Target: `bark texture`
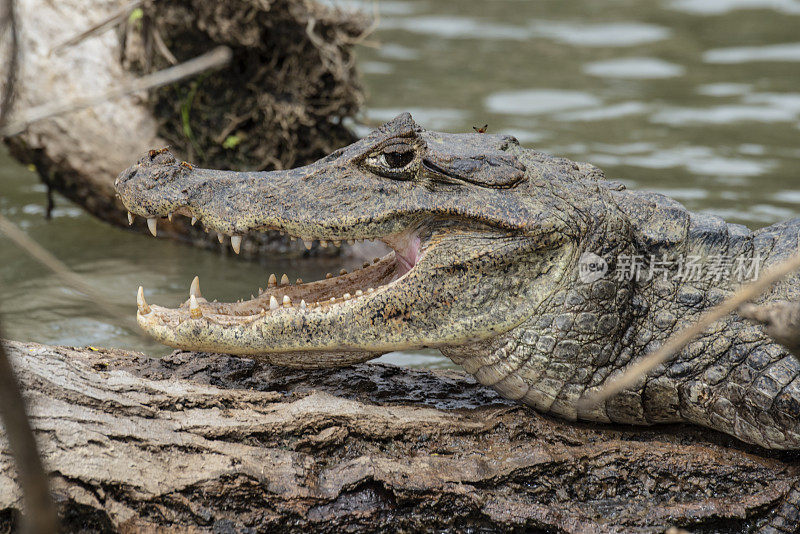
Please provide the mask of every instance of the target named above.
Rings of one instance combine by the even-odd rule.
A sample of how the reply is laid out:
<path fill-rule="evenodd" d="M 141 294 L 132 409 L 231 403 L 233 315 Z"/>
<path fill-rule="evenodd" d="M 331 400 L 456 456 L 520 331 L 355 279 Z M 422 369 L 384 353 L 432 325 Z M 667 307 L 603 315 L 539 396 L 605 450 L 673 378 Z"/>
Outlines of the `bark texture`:
<path fill-rule="evenodd" d="M 127 228 L 126 213 L 113 188 L 114 178 L 149 149 L 168 145 L 181 157 L 197 165 L 242 170 L 282 168 L 312 162 L 355 139 L 341 121 L 356 114 L 364 99 L 351 49 L 369 27 L 369 19 L 357 13 L 326 7 L 312 0 L 239 0 L 231 2 L 207 2 L 203 0 L 149 0 L 115 27 L 65 48 L 59 45 L 119 11 L 126 3 L 119 0 L 18 0 L 21 61 L 17 86 L 17 111 L 65 99 L 96 95 L 125 84 L 139 76 L 197 56 L 222 44 L 234 50 L 229 67 L 139 95 L 127 97 L 33 124 L 23 133 L 5 140 L 15 158 L 34 165 L 43 181 L 99 218 Z M 180 217 L 159 223 L 159 236 L 180 239 L 208 248 L 230 250 Z M 246 257 L 268 253 L 307 254 L 301 243 L 292 244 L 274 233 L 248 237 L 241 252 Z M 140 219 L 133 228 L 146 233 L 146 222 Z M 7 65 L 0 65 L 0 76 L 4 76 Z M 319 252 L 333 255 L 333 248 Z"/>
<path fill-rule="evenodd" d="M 373 532 L 379 530 L 431 531 L 662 532 L 674 526 L 697 532 L 746 532 L 796 521 L 800 467 L 794 453 L 775 454 L 745 446 L 728 437 L 692 427 L 610 428 L 558 422 L 503 400 L 460 372 L 414 370 L 375 364 L 325 371 L 300 371 L 261 365 L 249 359 L 179 351 L 162 360 L 116 350 L 77 349 L 10 342 L 6 344 L 29 400 L 31 415 L 56 491 L 63 523 L 71 531 L 282 532 Z M 0 532 L 13 529 L 21 503 L 6 443 L 0 439 Z"/>

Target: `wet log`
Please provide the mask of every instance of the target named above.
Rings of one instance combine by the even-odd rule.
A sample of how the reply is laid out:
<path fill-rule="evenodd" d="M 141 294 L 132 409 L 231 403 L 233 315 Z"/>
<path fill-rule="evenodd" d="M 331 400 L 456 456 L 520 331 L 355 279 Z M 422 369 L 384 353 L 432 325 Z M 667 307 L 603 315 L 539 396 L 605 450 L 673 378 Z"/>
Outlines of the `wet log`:
<path fill-rule="evenodd" d="M 10 342 L 6 345 L 20 377 L 67 531 L 308 532 L 434 531 L 661 532 L 676 526 L 692 531 L 747 532 L 798 512 L 793 506 L 800 469 L 792 453 L 768 453 L 700 428 L 665 426 L 643 429 L 593 426 L 556 421 L 501 399 L 460 372 L 416 370 L 377 364 L 364 364 L 337 370 L 314 371 L 280 368 L 237 357 L 178 351 L 162 360 L 119 350 L 79 349 Z M 7 443 L 0 441 L 0 533 L 13 528 L 21 506 Z"/>
<path fill-rule="evenodd" d="M 352 11 L 343 11 L 309 0 L 240 0 L 236 2 L 208 2 L 204 0 L 163 0 L 122 4 L 116 0 L 17 0 L 21 55 L 16 90 L 18 97 L 10 120 L 36 106 L 99 94 L 130 83 L 137 77 L 199 56 L 223 44 L 234 52 L 229 66 L 151 91 L 35 123 L 21 134 L 4 139 L 12 154 L 23 163 L 34 165 L 43 182 L 105 221 L 127 227 L 127 216 L 112 187 L 115 177 L 149 149 L 167 145 L 182 158 L 197 165 L 238 170 L 256 170 L 291 167 L 311 162 L 354 140 L 354 136 L 342 121 L 356 113 L 364 100 L 352 50 L 371 25 L 367 17 Z M 181 217 L 159 224 L 159 237 L 176 238 L 209 248 L 229 250 Z M 243 245 L 242 256 L 258 256 L 266 253 L 307 254 L 301 244 L 292 244 L 274 233 L 249 237 Z M 63 46 L 64 42 L 111 18 L 113 28 L 93 33 L 76 43 Z M 146 233 L 146 223 L 140 219 L 133 228 Z M 0 80 L 4 79 L 7 64 L 0 64 Z M 332 254 L 332 249 L 322 249 L 321 253 Z"/>

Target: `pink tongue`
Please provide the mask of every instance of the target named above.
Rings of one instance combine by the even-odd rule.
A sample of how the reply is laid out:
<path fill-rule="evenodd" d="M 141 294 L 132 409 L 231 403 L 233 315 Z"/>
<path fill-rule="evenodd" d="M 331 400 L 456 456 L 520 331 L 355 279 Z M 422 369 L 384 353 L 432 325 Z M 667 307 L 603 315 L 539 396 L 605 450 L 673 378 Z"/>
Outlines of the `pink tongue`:
<path fill-rule="evenodd" d="M 408 231 L 390 236 L 383 239 L 390 247 L 394 249 L 400 268 L 397 274 L 401 275 L 411 270 L 419 259 L 420 239 L 416 233 L 412 231 Z"/>

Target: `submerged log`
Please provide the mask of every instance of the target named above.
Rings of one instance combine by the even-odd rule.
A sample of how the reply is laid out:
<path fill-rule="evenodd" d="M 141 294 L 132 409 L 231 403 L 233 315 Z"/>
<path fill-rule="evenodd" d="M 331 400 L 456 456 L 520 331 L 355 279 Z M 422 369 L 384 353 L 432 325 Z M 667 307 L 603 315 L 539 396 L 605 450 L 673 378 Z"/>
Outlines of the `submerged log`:
<path fill-rule="evenodd" d="M 460 372 L 415 370 L 379 364 L 364 364 L 338 370 L 312 371 L 272 367 L 244 358 L 178 351 L 163 360 L 117 350 L 79 349 L 7 342 L 29 403 L 32 421 L 52 477 L 63 523 L 68 530 L 139 531 L 159 527 L 181 532 L 310 531 L 327 532 L 397 530 L 600 532 L 662 532 L 674 526 L 705 531 L 745 532 L 797 510 L 784 501 L 800 479 L 800 468 L 790 454 L 767 453 L 706 430 L 682 426 L 663 426 L 646 429 L 601 427 L 555 421 L 502 399 Z M 12 529 L 21 506 L 7 445 L 0 439 L 0 532 Z"/>
<path fill-rule="evenodd" d="M 312 162 L 355 139 L 341 121 L 356 114 L 364 99 L 351 49 L 369 28 L 369 20 L 362 15 L 325 6 L 313 0 L 242 0 L 232 3 L 197 0 L 165 0 L 129 3 L 126 11 L 117 0 L 17 0 L 21 55 L 16 91 L 18 96 L 11 123 L 16 113 L 57 101 L 97 95 L 129 83 L 137 77 L 201 55 L 222 44 L 234 52 L 229 66 L 143 94 L 126 97 L 30 125 L 24 133 L 5 139 L 13 155 L 23 163 L 34 165 L 44 183 L 103 220 L 127 228 L 127 215 L 112 186 L 116 176 L 149 149 L 169 145 L 180 157 L 202 166 L 243 170 L 283 168 Z M 159 236 L 177 238 L 210 248 L 228 249 L 181 217 L 159 224 Z M 292 244 L 275 234 L 258 234 L 248 238 L 241 249 L 244 257 L 276 252 L 305 254 L 302 244 Z M 110 18 L 117 21 L 113 29 L 94 33 L 74 44 L 60 46 L 91 27 Z M 140 219 L 134 229 L 147 233 L 146 223 Z M 5 75 L 6 64 L 0 64 L 0 84 Z"/>

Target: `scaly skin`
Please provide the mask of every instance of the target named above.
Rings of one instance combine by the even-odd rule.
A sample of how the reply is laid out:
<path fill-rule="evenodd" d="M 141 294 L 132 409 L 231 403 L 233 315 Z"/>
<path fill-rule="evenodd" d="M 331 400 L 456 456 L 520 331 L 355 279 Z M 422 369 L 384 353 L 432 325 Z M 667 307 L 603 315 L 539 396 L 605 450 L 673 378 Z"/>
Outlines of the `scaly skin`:
<path fill-rule="evenodd" d="M 618 255 L 699 256 L 707 265 L 719 255 L 763 259 L 762 269 L 797 250 L 800 219 L 753 232 L 711 216 L 690 213 L 679 204 L 661 195 L 631 192 L 605 179 L 597 168 L 521 148 L 512 137 L 480 134 L 453 135 L 425 131 L 405 113 L 359 141 L 309 166 L 287 171 L 244 173 L 196 169 L 177 162 L 168 152 L 154 151 L 118 177 L 116 190 L 131 213 L 153 219 L 176 213 L 197 217 L 205 227 L 233 237 L 273 228 L 307 240 L 381 239 L 395 250 L 377 263 L 349 274 L 307 284 L 272 286 L 253 300 L 228 304 L 207 302 L 195 289 L 195 298 L 172 310 L 140 302 L 138 322 L 149 335 L 173 347 L 253 355 L 276 364 L 317 367 L 349 364 L 396 350 L 433 346 L 505 396 L 567 419 L 642 424 L 683 421 L 704 425 L 767 448 L 800 449 L 800 363 L 758 327 L 734 315 L 716 325 L 637 385 L 590 411 L 578 412 L 578 398 L 598 388 L 736 288 L 728 281 L 679 282 L 674 275 L 639 281 L 620 281 L 610 274 L 588 284 L 579 279 L 578 261 L 588 251 L 607 259 L 612 274 Z M 772 289 L 765 302 L 798 298 L 796 276 Z"/>

